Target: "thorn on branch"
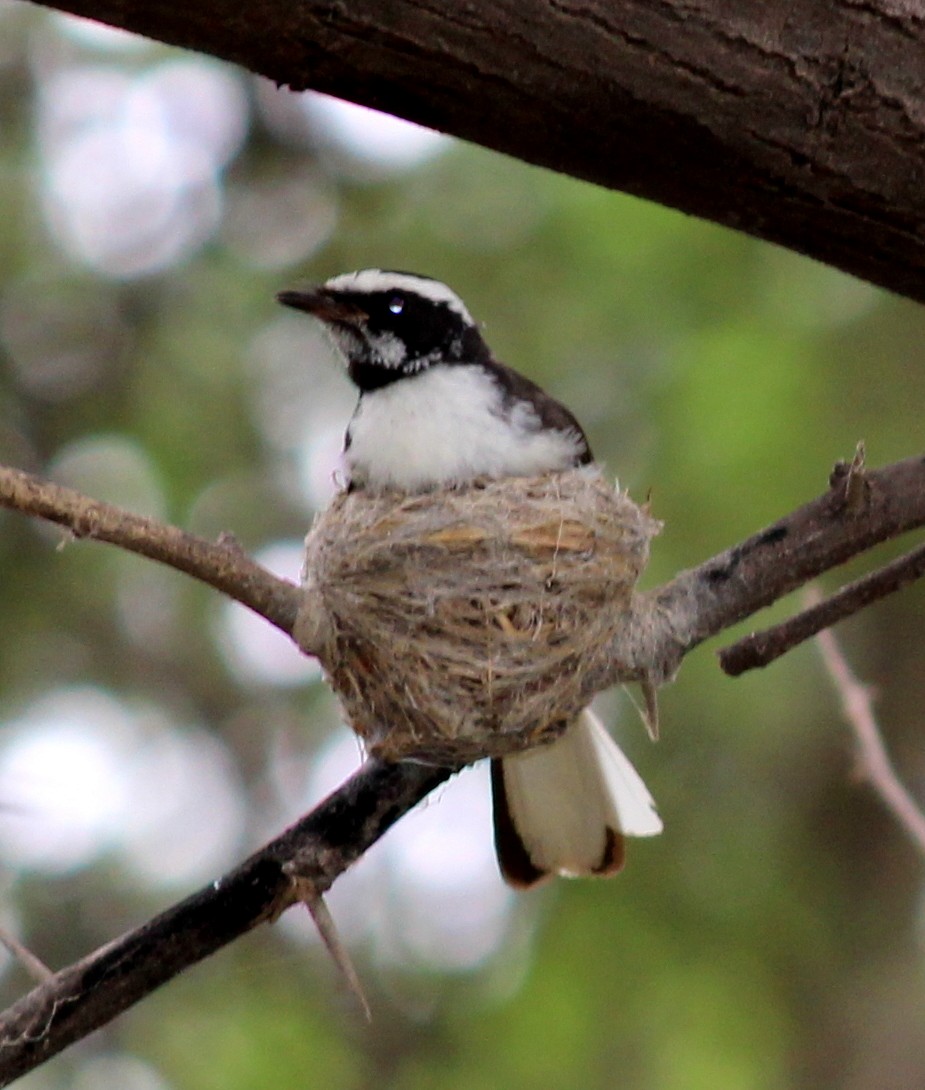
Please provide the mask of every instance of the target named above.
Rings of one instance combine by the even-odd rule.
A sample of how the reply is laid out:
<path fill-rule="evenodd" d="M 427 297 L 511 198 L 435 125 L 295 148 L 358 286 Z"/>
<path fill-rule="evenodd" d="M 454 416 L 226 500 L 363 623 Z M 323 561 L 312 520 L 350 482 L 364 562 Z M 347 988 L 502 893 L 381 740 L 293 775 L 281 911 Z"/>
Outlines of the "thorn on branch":
<path fill-rule="evenodd" d="M 627 686 L 622 686 L 639 714 L 650 740 L 656 743 L 659 739 L 660 733 L 660 718 L 658 700 L 658 686 L 651 674 L 644 674 L 639 680 L 643 703 L 641 708 L 636 702 Z"/>
<path fill-rule="evenodd" d="M 830 488 L 837 493 L 840 506 L 849 514 L 858 515 L 866 508 L 870 489 L 870 485 L 865 471 L 866 449 L 864 441 L 860 440 L 857 444 L 855 452 L 850 462 L 839 460 L 832 469 L 829 480 Z"/>
<path fill-rule="evenodd" d="M 233 532 L 223 530 L 218 535 L 216 539 L 216 545 L 240 557 L 247 557 L 249 556 L 237 537 Z"/>
<path fill-rule="evenodd" d="M 323 896 L 322 889 L 312 879 L 295 873 L 291 863 L 284 868 L 291 878 L 295 898 L 304 903 L 327 950 L 341 974 L 348 990 L 358 1003 L 367 1023 L 372 1021 L 371 1010 L 358 975 L 348 951 L 340 936 L 333 918 Z"/>

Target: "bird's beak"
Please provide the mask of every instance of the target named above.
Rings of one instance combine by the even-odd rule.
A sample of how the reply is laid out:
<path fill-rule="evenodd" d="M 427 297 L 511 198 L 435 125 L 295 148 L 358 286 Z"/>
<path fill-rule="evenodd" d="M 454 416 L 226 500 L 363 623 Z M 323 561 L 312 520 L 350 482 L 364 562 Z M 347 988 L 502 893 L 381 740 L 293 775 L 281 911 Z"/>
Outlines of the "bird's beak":
<path fill-rule="evenodd" d="M 323 287 L 305 290 L 287 290 L 279 292 L 276 297 L 278 302 L 285 306 L 304 311 L 325 322 L 340 322 L 353 325 L 366 319 L 368 315 L 359 307 L 327 290 Z"/>

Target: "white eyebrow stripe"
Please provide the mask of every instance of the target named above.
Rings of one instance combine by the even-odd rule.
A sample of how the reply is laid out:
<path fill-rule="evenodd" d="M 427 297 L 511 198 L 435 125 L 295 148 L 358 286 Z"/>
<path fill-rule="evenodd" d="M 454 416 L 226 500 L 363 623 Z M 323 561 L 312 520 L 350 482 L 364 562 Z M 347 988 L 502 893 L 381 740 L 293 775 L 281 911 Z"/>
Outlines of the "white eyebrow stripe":
<path fill-rule="evenodd" d="M 353 291 L 363 293 L 386 292 L 392 290 L 406 290 L 438 303 L 443 303 L 469 323 L 474 324 L 472 317 L 461 299 L 447 285 L 435 280 L 410 274 L 388 272 L 378 269 L 366 269 L 355 272 L 338 275 L 326 281 L 324 287 L 336 291 Z"/>

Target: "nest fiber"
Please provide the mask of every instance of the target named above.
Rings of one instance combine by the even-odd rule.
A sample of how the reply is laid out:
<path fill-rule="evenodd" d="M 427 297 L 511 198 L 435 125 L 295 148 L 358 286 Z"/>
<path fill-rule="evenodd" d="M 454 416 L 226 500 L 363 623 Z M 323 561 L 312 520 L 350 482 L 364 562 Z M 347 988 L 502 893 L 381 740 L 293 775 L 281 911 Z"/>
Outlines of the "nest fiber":
<path fill-rule="evenodd" d="M 660 524 L 590 468 L 534 477 L 486 481 L 414 495 L 390 492 L 341 494 L 318 519 L 306 541 L 306 608 L 322 614 L 312 651 L 318 655 L 353 727 L 374 754 L 390 760 L 408 758 L 449 765 L 510 753 L 554 739 L 614 675 L 613 646 L 628 615 L 635 584 L 647 560 L 649 543 Z"/>

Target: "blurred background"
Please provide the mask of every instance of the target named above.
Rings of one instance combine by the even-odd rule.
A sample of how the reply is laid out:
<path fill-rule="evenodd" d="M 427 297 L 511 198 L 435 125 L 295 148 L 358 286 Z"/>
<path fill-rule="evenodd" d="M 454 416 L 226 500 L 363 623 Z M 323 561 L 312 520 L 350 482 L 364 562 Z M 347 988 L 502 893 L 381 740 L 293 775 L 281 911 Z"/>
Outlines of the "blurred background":
<path fill-rule="evenodd" d="M 871 465 L 921 452 L 925 311 L 807 260 L 649 204 L 587 186 L 327 98 L 292 94 L 226 65 L 4 0 L 0 4 L 0 459 L 210 537 L 229 530 L 266 566 L 295 577 L 304 532 L 327 500 L 354 394 L 310 320 L 275 305 L 275 291 L 367 265 L 415 270 L 450 282 L 481 321 L 496 353 L 566 401 L 585 425 L 598 458 L 666 523 L 646 578 L 650 586 L 734 543 L 824 490 L 831 465 L 865 439 Z M 662 741 L 652 746 L 623 694 L 606 695 L 600 709 L 650 784 L 667 826 L 662 838 L 632 843 L 626 872 L 614 882 L 561 882 L 514 897 L 494 870 L 485 769 L 467 770 L 401 823 L 334 889 L 330 905 L 355 958 L 376 1016 L 365 1025 L 316 940 L 306 914 L 293 911 L 212 958 L 20 1083 L 25 1090 L 190 1090 L 325 1087 L 737 1090 L 906 1088 L 925 1084 L 925 966 L 922 863 L 856 774 L 852 745 L 814 647 L 801 648 L 767 670 L 732 681 L 717 669 L 714 643 L 692 654 L 662 700 Z M 304 813 L 358 765 L 361 753 L 314 668 L 263 622 L 174 572 L 9 512 L 0 515 L 0 922 L 57 969 L 206 883 Z M 885 736 L 907 783 L 924 798 L 922 589 L 918 586 L 839 628 L 856 670 L 877 689 Z M 30 986 L 22 969 L 0 954 L 0 1000 L 10 1003 Z"/>

